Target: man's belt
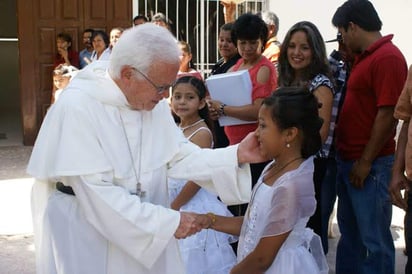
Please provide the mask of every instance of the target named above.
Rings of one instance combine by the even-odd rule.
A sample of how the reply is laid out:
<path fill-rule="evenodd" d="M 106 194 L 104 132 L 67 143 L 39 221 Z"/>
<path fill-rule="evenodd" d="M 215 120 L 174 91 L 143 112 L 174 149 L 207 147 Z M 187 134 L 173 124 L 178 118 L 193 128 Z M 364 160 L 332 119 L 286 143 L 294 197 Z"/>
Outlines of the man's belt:
<path fill-rule="evenodd" d="M 56 189 L 63 193 L 70 195 L 76 196 L 75 195 L 75 194 L 72 188 L 73 187 L 67 186 L 66 186 L 61 182 L 57 182 L 56 185 Z"/>

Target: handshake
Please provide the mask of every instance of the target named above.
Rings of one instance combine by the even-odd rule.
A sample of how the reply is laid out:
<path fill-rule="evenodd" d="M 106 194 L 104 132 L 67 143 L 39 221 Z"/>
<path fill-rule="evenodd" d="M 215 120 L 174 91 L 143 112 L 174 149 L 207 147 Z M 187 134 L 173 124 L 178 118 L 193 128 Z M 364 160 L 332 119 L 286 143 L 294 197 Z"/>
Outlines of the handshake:
<path fill-rule="evenodd" d="M 200 214 L 189 212 L 180 212 L 181 217 L 179 225 L 174 235 L 176 239 L 182 239 L 197 233 L 203 229 L 210 228 L 215 221 L 216 216 L 212 213 L 204 214 Z"/>

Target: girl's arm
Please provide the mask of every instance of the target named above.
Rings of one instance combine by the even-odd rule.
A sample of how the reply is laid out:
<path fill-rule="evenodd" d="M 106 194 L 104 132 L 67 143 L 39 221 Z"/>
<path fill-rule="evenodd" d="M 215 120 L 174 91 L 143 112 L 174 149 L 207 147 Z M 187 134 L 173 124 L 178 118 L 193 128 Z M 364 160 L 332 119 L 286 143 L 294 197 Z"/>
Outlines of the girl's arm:
<path fill-rule="evenodd" d="M 318 88 L 314 90 L 314 94 L 318 100 L 322 105 L 320 109 L 319 110 L 319 116 L 323 119 L 323 123 L 321 129 L 320 128 L 320 133 L 322 140 L 323 144 L 326 140 L 328 136 L 329 130 L 332 111 L 333 98 L 333 94 L 331 89 L 329 87 L 325 86 L 319 86 Z"/>
<path fill-rule="evenodd" d="M 240 234 L 241 228 L 243 221 L 243 216 L 233 217 L 229 217 L 225 216 L 215 215 L 213 213 L 209 213 L 207 214 L 203 214 L 198 216 L 198 221 L 204 229 L 205 228 L 209 228 L 218 231 L 237 236 L 241 235 Z"/>
<path fill-rule="evenodd" d="M 200 190 L 200 186 L 199 186 L 195 183 L 191 181 L 188 181 L 174 200 L 171 204 L 171 208 L 175 210 L 180 210 L 181 207 L 191 200 L 193 196 L 195 196 L 198 191 Z"/>
<path fill-rule="evenodd" d="M 195 196 L 198 191 L 202 188 L 195 183 L 191 181 L 188 181 L 182 189 L 175 199 L 171 204 L 171 208 L 175 210 L 178 210 Z M 196 144 L 202 148 L 210 148 L 212 144 L 212 137 L 210 133 L 205 130 L 201 130 L 195 134 L 190 140 L 192 142 Z"/>
<path fill-rule="evenodd" d="M 231 270 L 230 274 L 255 274 L 264 273 L 272 264 L 280 248 L 287 238 L 290 232 L 290 231 L 279 235 L 261 238 L 258 244 L 255 249 Z"/>

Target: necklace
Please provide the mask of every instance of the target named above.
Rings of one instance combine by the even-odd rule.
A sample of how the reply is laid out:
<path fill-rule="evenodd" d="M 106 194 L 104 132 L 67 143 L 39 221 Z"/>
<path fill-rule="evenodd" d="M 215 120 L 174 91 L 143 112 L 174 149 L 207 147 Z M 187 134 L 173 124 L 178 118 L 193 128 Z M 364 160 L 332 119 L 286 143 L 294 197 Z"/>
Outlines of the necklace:
<path fill-rule="evenodd" d="M 205 120 L 203 119 L 201 119 L 187 126 L 183 127 L 182 128 L 179 124 L 179 128 L 183 131 L 181 132 L 185 131 L 185 130 L 195 126 L 195 125 L 199 124 Z"/>
<path fill-rule="evenodd" d="M 121 110 L 119 110 L 120 119 L 122 126 L 123 132 L 125 136 L 130 158 L 132 163 L 134 175 L 136 180 L 136 192 L 131 194 L 139 196 L 140 198 L 144 198 L 146 193 L 147 192 L 142 190 L 142 186 L 139 180 L 141 173 L 141 169 L 142 149 L 142 145 L 143 129 L 144 128 L 140 128 L 140 135 L 139 156 L 139 165 L 138 169 L 139 171 L 139 175 L 138 175 L 136 170 L 135 163 L 131 149 L 129 139 L 125 128 L 123 119 L 121 114 Z M 143 118 L 141 115 L 140 119 L 141 121 L 141 127 L 143 126 Z"/>
<path fill-rule="evenodd" d="M 265 174 L 264 177 L 264 181 L 267 181 L 268 178 L 271 178 L 278 174 L 288 166 L 294 162 L 300 159 L 302 159 L 302 157 L 298 157 L 296 158 L 295 158 L 289 161 L 285 164 L 279 168 L 277 169 L 279 170 L 274 171 L 269 177 L 268 175 L 270 174 Z"/>

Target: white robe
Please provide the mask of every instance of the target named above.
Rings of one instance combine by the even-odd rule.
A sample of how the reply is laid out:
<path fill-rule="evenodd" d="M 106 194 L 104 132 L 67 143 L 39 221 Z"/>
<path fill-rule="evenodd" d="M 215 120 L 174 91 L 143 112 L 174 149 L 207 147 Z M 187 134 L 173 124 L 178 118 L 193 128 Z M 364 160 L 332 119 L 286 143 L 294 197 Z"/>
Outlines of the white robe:
<path fill-rule="evenodd" d="M 130 110 L 123 94 L 105 71 L 107 62 L 94 62 L 81 71 L 70 83 L 58 102 L 52 106 L 44 121 L 35 144 L 27 172 L 37 179 L 32 191 L 32 206 L 35 235 L 37 273 L 81 274 L 130 273 L 177 274 L 185 273 L 174 235 L 180 220 L 179 212 L 169 209 L 166 177 L 194 180 L 202 186 L 217 193 L 228 204 L 249 202 L 250 192 L 250 173 L 248 165 L 239 166 L 237 162 L 237 146 L 217 150 L 201 149 L 186 140 L 174 123 L 167 103 L 164 99 L 151 112 Z M 56 180 L 72 187 L 77 196 L 60 193 L 54 189 Z M 133 164 L 146 195 L 142 198 L 129 194 L 135 190 L 136 180 Z"/>

